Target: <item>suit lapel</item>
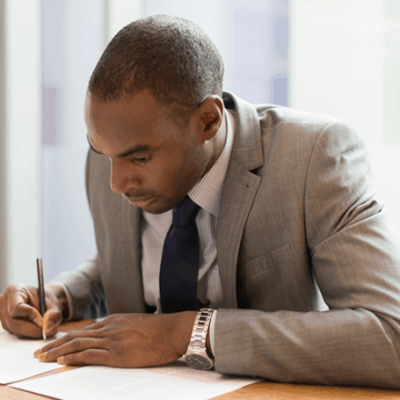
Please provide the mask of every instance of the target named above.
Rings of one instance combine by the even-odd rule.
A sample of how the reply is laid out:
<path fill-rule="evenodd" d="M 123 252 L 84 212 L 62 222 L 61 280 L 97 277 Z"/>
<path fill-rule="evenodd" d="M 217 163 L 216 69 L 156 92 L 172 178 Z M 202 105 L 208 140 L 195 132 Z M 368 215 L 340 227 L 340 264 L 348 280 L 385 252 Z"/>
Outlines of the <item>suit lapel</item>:
<path fill-rule="evenodd" d="M 141 263 L 142 261 L 141 236 L 141 210 L 138 208 L 131 205 L 125 200 L 125 206 L 121 216 L 123 220 L 132 221 L 129 228 L 130 243 L 132 243 L 131 250 L 132 258 L 133 262 L 131 267 L 132 273 L 130 277 L 132 281 L 128 283 L 131 288 L 131 294 L 133 301 L 131 304 L 135 306 L 135 311 L 131 312 L 145 312 L 145 306 L 142 279 Z"/>
<path fill-rule="evenodd" d="M 235 161 L 232 160 L 229 167 L 225 182 L 223 196 L 220 211 L 218 218 L 217 235 L 217 243 L 218 265 L 224 298 L 224 307 L 229 308 L 237 308 L 236 279 L 236 269 L 241 238 L 245 224 L 259 186 L 261 178 L 248 171 Z"/>
<path fill-rule="evenodd" d="M 218 219 L 217 234 L 217 244 L 218 264 L 224 299 L 224 308 L 237 308 L 236 271 L 240 244 L 245 224 L 261 181 L 260 177 L 252 173 L 251 170 L 261 167 L 264 161 L 262 149 L 261 132 L 257 112 L 253 106 L 229 93 L 224 93 L 225 106 L 235 112 L 235 129 L 232 153 L 224 184 L 224 190 Z"/>
<path fill-rule="evenodd" d="M 110 290 L 110 295 L 106 297 L 109 304 L 110 312 L 115 312 L 136 313 L 145 312 L 145 307 L 142 283 L 141 264 L 141 242 L 140 238 L 141 230 L 141 214 L 139 209 L 131 205 L 120 195 L 119 204 L 119 220 L 118 225 L 119 229 L 118 236 L 119 238 L 115 244 L 115 249 L 110 250 L 117 253 L 112 260 L 118 260 L 118 265 L 114 265 L 109 272 L 107 286 Z"/>

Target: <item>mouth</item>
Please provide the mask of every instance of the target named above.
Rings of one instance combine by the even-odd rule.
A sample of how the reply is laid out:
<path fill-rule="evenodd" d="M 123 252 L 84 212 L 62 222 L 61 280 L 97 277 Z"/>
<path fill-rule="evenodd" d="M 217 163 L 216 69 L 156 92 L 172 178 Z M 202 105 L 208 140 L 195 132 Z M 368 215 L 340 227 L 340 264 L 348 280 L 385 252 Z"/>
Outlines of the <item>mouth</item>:
<path fill-rule="evenodd" d="M 153 196 L 133 197 L 129 197 L 125 195 L 122 196 L 127 199 L 132 205 L 138 207 L 143 208 L 147 206 L 155 200 L 155 197 Z"/>

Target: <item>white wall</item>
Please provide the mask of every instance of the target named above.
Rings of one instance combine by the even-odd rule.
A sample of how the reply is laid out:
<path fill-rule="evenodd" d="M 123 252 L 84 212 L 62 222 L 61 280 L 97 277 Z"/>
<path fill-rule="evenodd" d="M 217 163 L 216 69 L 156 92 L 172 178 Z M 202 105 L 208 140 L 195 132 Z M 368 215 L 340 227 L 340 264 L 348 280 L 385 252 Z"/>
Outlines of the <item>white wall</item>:
<path fill-rule="evenodd" d="M 63 1 L 43 0 L 42 16 L 43 70 L 43 113 L 42 184 L 42 246 L 45 281 L 49 280 L 62 271 L 75 268 L 88 257 L 96 253 L 92 224 L 85 194 L 84 177 L 85 160 L 88 147 L 86 136 L 86 129 L 83 118 L 83 108 L 86 89 L 90 75 L 103 49 L 103 3 L 97 0 L 74 1 Z"/>
<path fill-rule="evenodd" d="M 2 160 L 0 190 L 2 194 L 1 215 L 1 291 L 12 282 L 37 283 L 35 258 L 40 257 L 40 141 L 41 116 L 40 85 L 41 74 L 40 49 L 40 8 L 41 4 L 39 0 L 28 0 L 16 2 L 11 0 L 3 0 L 0 7 L 3 21 L 1 39 L 3 48 L 1 63 L 0 83 L 3 98 L 0 113 L 2 119 L 0 156 Z"/>
<path fill-rule="evenodd" d="M 107 33 L 106 31 L 107 39 L 107 44 L 115 35 L 122 28 L 136 19 L 140 18 L 144 16 L 145 0 L 107 0 L 105 6 L 107 9 Z"/>
<path fill-rule="evenodd" d="M 400 43 L 400 2 L 396 0 L 294 0 L 290 2 L 289 96 L 289 105 L 298 109 L 330 115 L 350 123 L 364 140 L 369 150 L 372 162 L 372 167 L 380 188 L 378 196 L 386 205 L 386 209 L 395 225 L 400 230 Z"/>

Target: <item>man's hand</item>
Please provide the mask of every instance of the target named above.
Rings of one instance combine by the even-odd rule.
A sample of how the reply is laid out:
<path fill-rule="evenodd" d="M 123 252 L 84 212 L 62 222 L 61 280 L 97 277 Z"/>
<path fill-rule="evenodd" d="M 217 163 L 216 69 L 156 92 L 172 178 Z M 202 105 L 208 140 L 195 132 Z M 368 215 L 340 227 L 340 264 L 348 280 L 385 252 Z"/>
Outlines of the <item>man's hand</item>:
<path fill-rule="evenodd" d="M 26 286 L 19 284 L 15 284 L 7 287 L 6 291 L 0 296 L 0 317 L 3 328 L 9 332 L 21 337 L 28 338 L 42 338 L 42 325 L 48 337 L 57 333 L 58 329 L 58 325 L 62 322 L 62 314 L 65 301 L 64 299 L 65 293 L 61 285 L 55 284 L 45 284 L 46 312 L 43 318 L 40 314 L 39 309 L 39 300 L 38 289 L 32 286 Z"/>
<path fill-rule="evenodd" d="M 185 353 L 190 340 L 191 333 L 197 312 L 193 311 L 188 311 L 172 314 L 113 314 L 102 321 L 89 326 L 80 331 L 72 332 L 48 344 L 35 352 L 35 356 L 41 361 L 57 361 L 61 364 L 74 365 L 101 364 L 116 367 L 144 367 L 162 365 L 175 361 Z"/>

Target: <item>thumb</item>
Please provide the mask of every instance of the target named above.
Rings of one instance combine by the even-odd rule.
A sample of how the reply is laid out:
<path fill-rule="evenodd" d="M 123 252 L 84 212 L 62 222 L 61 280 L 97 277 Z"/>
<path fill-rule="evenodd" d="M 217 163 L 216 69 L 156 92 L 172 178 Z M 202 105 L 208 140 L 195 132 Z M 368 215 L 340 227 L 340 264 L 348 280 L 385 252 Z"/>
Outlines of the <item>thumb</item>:
<path fill-rule="evenodd" d="M 47 336 L 52 336 L 57 333 L 58 329 L 56 328 L 61 324 L 62 320 L 62 314 L 58 308 L 51 308 L 46 311 L 46 312 L 43 317 L 43 326 Z"/>

